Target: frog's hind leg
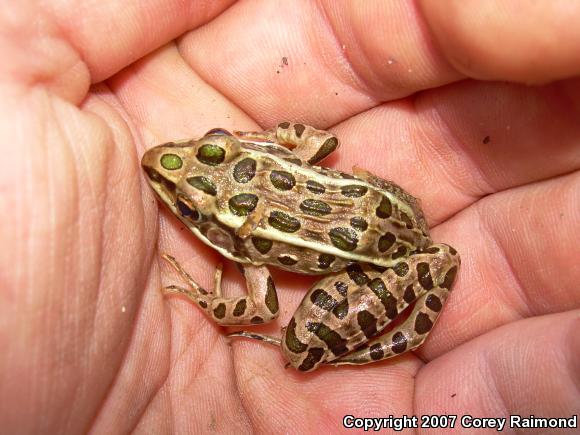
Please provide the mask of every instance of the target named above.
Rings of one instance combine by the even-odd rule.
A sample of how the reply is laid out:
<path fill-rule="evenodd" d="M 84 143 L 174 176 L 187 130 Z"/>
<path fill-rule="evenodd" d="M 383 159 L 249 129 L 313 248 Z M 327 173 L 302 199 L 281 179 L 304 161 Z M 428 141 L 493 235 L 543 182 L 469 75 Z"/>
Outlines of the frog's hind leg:
<path fill-rule="evenodd" d="M 191 289 L 187 289 L 179 286 L 172 285 L 163 288 L 163 294 L 178 294 L 183 295 L 200 307 L 217 323 L 221 325 L 241 325 L 266 323 L 276 318 L 279 310 L 277 295 L 274 284 L 267 267 L 242 265 L 244 275 L 248 290 L 248 296 L 223 297 L 221 293 L 221 267 L 216 268 L 214 293 L 208 292 L 196 283 L 174 258 L 168 255 L 162 256 L 178 273 L 187 283 Z"/>
<path fill-rule="evenodd" d="M 329 363 L 333 365 L 361 365 L 387 359 L 409 351 L 421 345 L 428 336 L 441 312 L 442 307 L 449 294 L 450 286 L 457 268 L 451 270 L 448 277 L 439 286 L 435 287 L 421 295 L 417 300 L 408 318 L 402 323 L 386 334 L 380 336 L 368 342 L 362 347 Z"/>
<path fill-rule="evenodd" d="M 339 144 L 338 139 L 332 134 L 326 131 L 316 129 L 310 126 L 298 123 L 285 122 L 281 122 L 273 129 L 261 132 L 235 132 L 236 136 L 242 139 L 262 141 L 274 141 L 283 145 L 290 149 L 302 160 L 306 161 L 311 164 L 316 164 L 336 150 Z"/>

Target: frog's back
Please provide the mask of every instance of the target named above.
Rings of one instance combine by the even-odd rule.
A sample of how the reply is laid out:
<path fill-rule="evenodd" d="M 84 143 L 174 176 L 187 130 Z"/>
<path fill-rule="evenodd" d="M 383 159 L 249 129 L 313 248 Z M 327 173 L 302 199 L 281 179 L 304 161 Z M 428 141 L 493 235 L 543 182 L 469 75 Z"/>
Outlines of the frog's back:
<path fill-rule="evenodd" d="M 329 169 L 312 166 L 300 160 L 291 152 L 277 145 L 260 146 L 243 142 L 239 156 L 227 164 L 216 167 L 211 176 L 219 185 L 220 194 L 216 196 L 214 228 L 230 229 L 235 240 L 229 249 L 234 259 L 255 264 L 270 264 L 296 272 L 320 274 L 343 269 L 348 263 L 365 262 L 387 267 L 408 253 L 428 246 L 430 241 L 422 214 L 414 199 L 397 186 L 370 175 L 363 179 Z"/>

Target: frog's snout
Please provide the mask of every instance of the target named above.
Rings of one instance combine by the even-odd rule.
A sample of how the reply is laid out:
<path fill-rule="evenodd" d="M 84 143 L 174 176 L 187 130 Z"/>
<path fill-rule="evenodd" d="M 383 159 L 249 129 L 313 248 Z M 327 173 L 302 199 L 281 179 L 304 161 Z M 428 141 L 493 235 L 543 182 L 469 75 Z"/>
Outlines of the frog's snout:
<path fill-rule="evenodd" d="M 157 154 L 152 151 L 155 149 L 148 149 L 150 150 L 146 151 L 142 157 L 141 161 L 141 165 L 143 169 L 147 170 L 148 168 L 152 168 L 154 165 L 154 161 L 157 160 L 156 155 Z"/>

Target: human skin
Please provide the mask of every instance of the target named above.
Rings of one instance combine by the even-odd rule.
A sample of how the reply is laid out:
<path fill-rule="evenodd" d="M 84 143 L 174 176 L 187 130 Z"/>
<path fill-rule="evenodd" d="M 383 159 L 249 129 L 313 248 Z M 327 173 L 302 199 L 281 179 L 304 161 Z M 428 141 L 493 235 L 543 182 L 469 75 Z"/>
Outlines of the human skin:
<path fill-rule="evenodd" d="M 369 416 L 447 414 L 499 417 L 511 414 L 568 417 L 580 410 L 580 223 L 580 4 L 576 2 L 426 1 L 409 2 L 203 1 L 94 2 L 62 0 L 50 2 L 15 1 L 0 8 L 0 144 L 3 156 L 0 177 L 0 298 L 0 431 L 4 433 L 103 433 L 268 432 L 299 433 L 339 431 L 344 415 Z M 342 147 L 323 164 L 347 171 L 356 165 L 399 184 L 421 200 L 435 241 L 449 243 L 461 253 L 462 264 L 452 293 L 432 334 L 419 351 L 378 363 L 356 367 L 325 367 L 308 375 L 286 368 L 278 349 L 250 340 L 230 340 L 194 306 L 181 298 L 163 298 L 160 287 L 181 282 L 159 258 L 165 251 L 174 255 L 200 284 L 212 288 L 214 267 L 223 259 L 188 232 L 154 197 L 138 164 L 143 151 L 162 142 L 200 136 L 212 127 L 243 130 L 267 128 L 282 120 L 297 120 L 336 133 Z M 281 308 L 279 320 L 254 330 L 278 336 L 314 278 L 274 272 Z M 244 283 L 231 263 L 225 265 L 225 292 L 244 292 Z"/>

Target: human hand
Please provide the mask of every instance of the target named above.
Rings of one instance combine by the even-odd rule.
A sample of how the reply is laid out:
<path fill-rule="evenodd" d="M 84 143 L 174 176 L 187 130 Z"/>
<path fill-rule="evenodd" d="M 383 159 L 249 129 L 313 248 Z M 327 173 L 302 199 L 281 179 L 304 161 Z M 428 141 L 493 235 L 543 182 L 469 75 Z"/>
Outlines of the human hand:
<path fill-rule="evenodd" d="M 5 163 L 2 175 L 2 276 L 0 426 L 10 432 L 146 431 L 151 432 L 257 431 L 300 432 L 340 429 L 344 414 L 373 417 L 452 414 L 496 417 L 510 414 L 568 417 L 580 409 L 577 384 L 580 366 L 578 232 L 580 144 L 580 39 L 576 30 L 580 11 L 567 3 L 565 12 L 555 3 L 527 5 L 524 12 L 490 2 L 473 7 L 467 2 L 342 2 L 207 2 L 149 2 L 147 7 L 112 1 L 105 3 L 16 4 L 0 13 L 2 28 L 2 149 Z M 163 141 L 199 136 L 212 127 L 247 130 L 270 127 L 280 120 L 297 120 L 336 132 L 343 146 L 326 164 L 349 172 L 353 164 L 394 181 L 421 199 L 436 242 L 447 242 L 459 250 L 463 262 L 453 291 L 433 333 L 418 352 L 363 367 L 323 368 L 309 375 L 286 369 L 278 350 L 256 342 L 228 340 L 197 308 L 179 299 L 164 299 L 158 289 L 178 279 L 160 264 L 159 253 L 169 252 L 178 257 L 195 279 L 210 288 L 218 255 L 193 237 L 165 209 L 159 209 L 138 165 L 144 150 Z M 275 272 L 281 307 L 280 320 L 255 330 L 278 335 L 313 280 Z M 239 275 L 226 273 L 226 290 L 245 292 Z"/>

